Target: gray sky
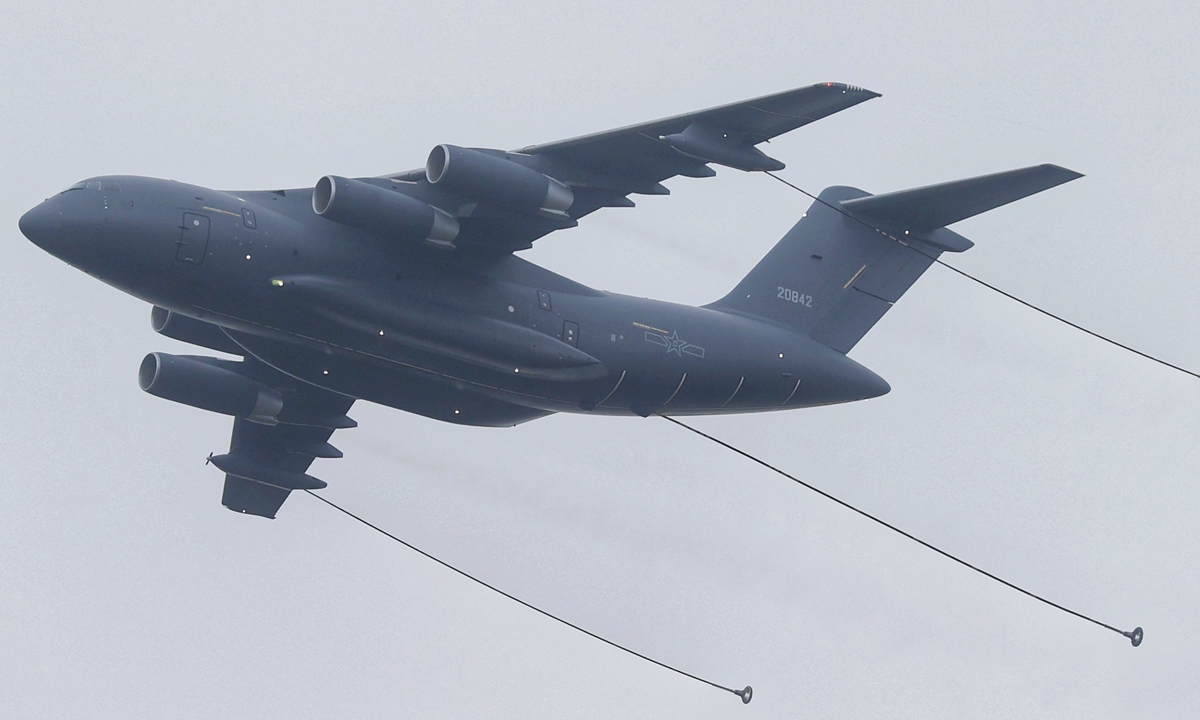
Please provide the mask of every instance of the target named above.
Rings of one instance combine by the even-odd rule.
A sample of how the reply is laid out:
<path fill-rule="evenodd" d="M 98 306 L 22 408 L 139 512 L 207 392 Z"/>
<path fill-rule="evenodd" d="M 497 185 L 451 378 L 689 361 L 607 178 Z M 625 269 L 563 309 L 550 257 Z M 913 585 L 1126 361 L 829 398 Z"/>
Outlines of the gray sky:
<path fill-rule="evenodd" d="M 812 191 L 847 183 L 876 193 L 1048 161 L 1088 177 L 954 227 L 978 246 L 951 262 L 1049 309 L 1185 366 L 1200 367 L 1197 234 L 1200 190 L 1200 13 L 1192 3 L 770 3 L 291 3 L 280 5 L 32 3 L 11 7 L 0 30 L 0 166 L 5 169 L 0 280 L 3 482 L 0 504 L 0 713 L 10 717 L 716 717 L 1193 717 L 1200 704 L 1200 494 L 1195 481 L 1200 382 L 1104 345 L 934 267 L 851 354 L 891 382 L 893 393 L 868 403 L 695 423 L 1029 589 L 1120 627 L 1145 626 L 1143 647 L 1007 590 L 660 420 L 556 416 L 506 430 L 461 428 L 362 403 L 352 412 L 362 427 L 335 437 L 347 458 L 315 464 L 331 498 L 465 569 L 606 636 L 725 685 L 756 687 L 751 706 L 604 646 L 466 582 L 300 495 L 271 522 L 236 515 L 219 506 L 221 478 L 202 458 L 228 446 L 230 420 L 152 398 L 136 389 L 135 369 L 146 351 L 184 348 L 150 331 L 148 307 L 69 268 L 24 240 L 15 224 L 21 212 L 76 180 L 97 174 L 151 174 L 226 189 L 310 186 L 321 174 L 372 175 L 420 166 L 435 143 L 516 148 L 828 80 L 865 86 L 884 96 L 772 143 L 789 179 Z M 674 179 L 671 198 L 639 198 L 637 210 L 607 210 L 541 241 L 524 257 L 598 288 L 688 303 L 710 302 L 729 290 L 805 211 L 808 201 L 766 177 L 722 169 L 714 180 Z"/>

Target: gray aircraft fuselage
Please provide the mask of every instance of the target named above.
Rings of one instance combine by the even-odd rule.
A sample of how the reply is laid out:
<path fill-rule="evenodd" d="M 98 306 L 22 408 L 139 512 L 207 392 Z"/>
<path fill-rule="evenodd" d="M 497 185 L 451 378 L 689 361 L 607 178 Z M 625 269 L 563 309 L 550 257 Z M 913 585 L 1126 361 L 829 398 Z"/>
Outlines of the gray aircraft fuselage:
<path fill-rule="evenodd" d="M 312 212 L 312 190 L 222 192 L 167 180 L 123 176 L 96 178 L 50 198 L 20 219 L 22 233 L 46 251 L 118 289 L 173 312 L 220 326 L 249 354 L 289 376 L 327 390 L 446 421 L 473 425 L 508 426 L 553 412 L 585 412 L 614 415 L 739 413 L 816 406 L 875 397 L 890 391 L 887 382 L 841 353 L 772 321 L 727 309 L 699 308 L 593 290 L 507 253 L 446 252 L 334 222 Z"/>
<path fill-rule="evenodd" d="M 313 188 L 235 193 L 143 177 L 107 176 L 80 182 L 37 206 L 20 219 L 21 232 L 46 251 L 112 286 L 153 304 L 152 327 L 165 336 L 242 358 L 149 353 L 136 373 L 141 389 L 158 397 L 234 418 L 229 450 L 208 460 L 226 475 L 221 504 L 239 513 L 273 518 L 292 491 L 324 489 L 328 483 L 307 473 L 315 459 L 343 456 L 329 441 L 336 431 L 357 424 L 347 414 L 358 398 L 464 426 L 510 426 L 556 412 L 649 416 L 742 413 L 828 405 L 879 396 L 891 390 L 885 381 L 846 356 L 943 252 L 964 252 L 974 244 L 947 226 L 1082 176 L 1050 163 L 877 195 L 847 185 L 826 187 L 793 226 L 727 295 L 701 308 L 597 291 L 525 261 L 513 254 L 601 209 L 635 206 L 629 195 L 666 195 L 669 178 L 712 178 L 715 165 L 747 172 L 778 172 L 785 164 L 757 147 L 771 139 L 879 96 L 857 86 L 828 82 L 653 121 L 510 151 L 437 144 L 422 168 L 371 178 L 322 177 Z"/>

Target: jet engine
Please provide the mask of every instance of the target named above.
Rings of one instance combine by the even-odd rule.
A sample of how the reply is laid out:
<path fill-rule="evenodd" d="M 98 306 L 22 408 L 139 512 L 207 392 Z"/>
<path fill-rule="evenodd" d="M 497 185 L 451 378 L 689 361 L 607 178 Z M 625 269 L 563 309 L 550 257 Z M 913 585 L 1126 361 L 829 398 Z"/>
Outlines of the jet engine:
<path fill-rule="evenodd" d="M 274 425 L 278 423 L 277 417 L 283 407 L 283 398 L 278 391 L 220 365 L 237 363 L 195 356 L 177 356 L 164 353 L 151 353 L 144 358 L 139 369 L 138 380 L 142 390 L 159 397 L 216 413 L 238 417 L 261 424 Z"/>
<path fill-rule="evenodd" d="M 442 144 L 434 148 L 429 155 L 426 166 L 426 179 L 435 186 L 442 187 L 472 199 L 489 201 L 531 212 L 541 211 L 561 216 L 565 214 L 574 201 L 574 195 L 568 186 L 537 171 L 490 152 Z"/>
<path fill-rule="evenodd" d="M 151 325 L 153 330 L 162 335 L 184 342 L 235 355 L 245 355 L 245 351 L 233 341 L 216 325 L 179 314 L 158 306 L 154 306 L 151 315 Z"/>
<path fill-rule="evenodd" d="M 365 229 L 393 234 L 403 239 L 422 240 L 433 246 L 445 249 L 454 249 L 453 242 L 459 231 L 459 224 L 453 216 L 413 197 L 366 182 L 329 175 L 320 179 L 314 188 L 312 202 L 316 214 L 337 222 Z"/>

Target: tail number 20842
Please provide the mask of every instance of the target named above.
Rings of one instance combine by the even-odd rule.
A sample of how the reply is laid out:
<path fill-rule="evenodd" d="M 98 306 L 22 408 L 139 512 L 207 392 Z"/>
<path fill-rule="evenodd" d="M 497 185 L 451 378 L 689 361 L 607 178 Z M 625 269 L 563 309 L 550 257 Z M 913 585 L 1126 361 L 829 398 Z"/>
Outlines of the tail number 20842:
<path fill-rule="evenodd" d="M 811 308 L 813 299 L 811 295 L 804 294 L 794 290 L 782 287 L 778 287 L 778 292 L 777 297 L 786 301 Z"/>

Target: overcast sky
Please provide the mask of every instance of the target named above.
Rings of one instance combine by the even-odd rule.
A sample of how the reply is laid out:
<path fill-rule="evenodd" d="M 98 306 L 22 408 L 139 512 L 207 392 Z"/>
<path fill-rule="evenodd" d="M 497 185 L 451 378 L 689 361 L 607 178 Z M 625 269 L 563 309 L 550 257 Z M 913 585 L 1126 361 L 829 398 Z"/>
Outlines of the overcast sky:
<path fill-rule="evenodd" d="M 231 420 L 142 394 L 134 377 L 145 352 L 186 350 L 149 329 L 149 307 L 66 266 L 19 235 L 19 214 L 78 179 L 101 174 L 149 174 L 227 190 L 311 186 L 322 174 L 374 175 L 418 167 L 436 143 L 517 148 L 829 80 L 861 85 L 884 95 L 771 143 L 788 179 L 813 192 L 837 183 L 882 192 L 1050 161 L 1087 177 L 953 227 L 978 245 L 949 261 L 1028 300 L 1173 362 L 1200 369 L 1200 131 L 1200 12 L 1193 3 L 645 3 L 187 3 L 14 3 L 0 26 L 0 258 L 0 458 L 0 715 L 29 718 L 340 718 L 1195 717 L 1200 704 L 1199 381 L 1097 342 L 935 266 L 850 354 L 892 384 L 889 396 L 841 407 L 697 420 L 695 424 L 1037 593 L 1122 628 L 1145 627 L 1143 646 L 1040 604 L 949 562 L 662 420 L 554 416 L 507 430 L 462 428 L 360 402 L 352 412 L 361 427 L 334 436 L 347 458 L 315 463 L 329 498 L 481 577 L 607 637 L 721 684 L 756 688 L 752 705 L 614 650 L 479 588 L 299 494 L 270 522 L 220 507 L 222 476 L 202 460 L 227 448 Z M 602 212 L 540 241 L 523 257 L 598 288 L 698 305 L 724 295 L 797 220 L 809 202 L 768 177 L 721 169 L 715 179 L 669 181 L 673 194 Z"/>

